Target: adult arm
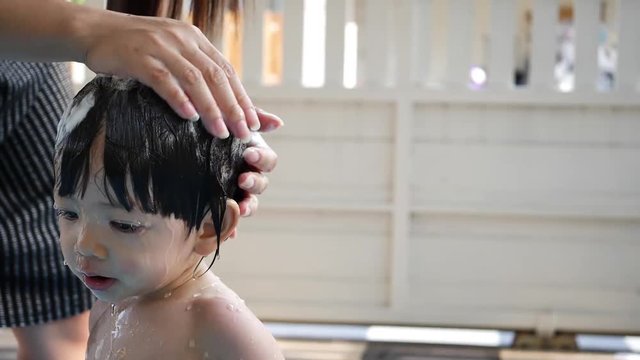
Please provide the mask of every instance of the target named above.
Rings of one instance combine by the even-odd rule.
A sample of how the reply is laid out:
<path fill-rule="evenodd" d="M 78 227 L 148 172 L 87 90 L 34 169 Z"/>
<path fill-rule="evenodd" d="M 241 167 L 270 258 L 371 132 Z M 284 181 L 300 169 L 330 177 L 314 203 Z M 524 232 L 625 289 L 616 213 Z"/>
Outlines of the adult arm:
<path fill-rule="evenodd" d="M 250 137 L 249 128 L 256 130 L 262 126 L 279 127 L 283 122 L 271 114 L 256 111 L 231 65 L 223 56 L 197 28 L 183 22 L 165 18 L 131 16 L 110 11 L 75 5 L 62 0 L 2 0 L 0 4 L 0 58 L 25 61 L 74 61 L 83 62 L 96 73 L 105 73 L 135 78 L 152 87 L 178 114 L 187 119 L 201 118 L 208 130 L 217 137 L 226 138 L 230 130 L 235 136 L 248 141 Z"/>

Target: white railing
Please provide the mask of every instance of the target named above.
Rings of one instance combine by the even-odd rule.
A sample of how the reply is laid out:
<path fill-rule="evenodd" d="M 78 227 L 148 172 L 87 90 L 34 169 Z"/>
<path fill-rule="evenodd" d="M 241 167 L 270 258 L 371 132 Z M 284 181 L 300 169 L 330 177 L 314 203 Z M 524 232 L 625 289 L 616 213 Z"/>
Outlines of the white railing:
<path fill-rule="evenodd" d="M 253 8 L 249 6 L 244 27 L 244 58 L 241 67 L 247 85 L 262 85 L 265 78 L 263 62 L 278 62 L 283 70 L 278 85 L 287 88 L 301 86 L 305 73 L 324 74 L 321 85 L 328 88 L 343 88 L 345 77 L 356 75 L 359 88 L 465 88 L 475 83 L 476 88 L 503 90 L 515 88 L 514 75 L 517 70 L 529 76 L 526 88 L 542 91 L 557 91 L 561 74 L 553 74 L 560 70 L 556 58 L 561 47 L 559 43 L 560 31 L 576 35 L 565 39 L 569 59 L 563 59 L 572 68 L 566 76 L 575 76 L 575 86 L 560 87 L 562 91 L 595 92 L 598 78 L 607 70 L 598 65 L 604 48 L 617 66 L 613 75 L 615 86 L 612 91 L 637 92 L 640 71 L 640 27 L 637 20 L 640 16 L 640 2 L 633 0 L 604 1 L 596 0 L 575 0 L 572 7 L 559 0 L 535 0 L 528 2 L 509 0 L 274 0 L 255 0 Z M 357 62 L 344 57 L 357 46 Z M 564 9 L 571 14 L 559 21 L 559 12 Z M 470 72 L 476 66 L 477 75 L 470 79 Z M 272 36 L 265 36 L 264 29 L 271 32 Z M 357 40 L 353 31 L 357 28 Z"/>

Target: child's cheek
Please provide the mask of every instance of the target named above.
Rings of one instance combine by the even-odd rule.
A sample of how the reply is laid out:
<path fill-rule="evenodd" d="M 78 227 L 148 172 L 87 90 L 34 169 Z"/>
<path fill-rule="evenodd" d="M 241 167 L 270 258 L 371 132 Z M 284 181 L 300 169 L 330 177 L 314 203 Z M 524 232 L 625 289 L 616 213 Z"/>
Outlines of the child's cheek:
<path fill-rule="evenodd" d="M 140 271 L 142 267 L 140 263 L 134 259 L 122 259 L 119 263 L 119 269 L 122 274 L 127 276 L 129 278 L 133 278 L 137 276 L 135 275 L 140 275 Z"/>

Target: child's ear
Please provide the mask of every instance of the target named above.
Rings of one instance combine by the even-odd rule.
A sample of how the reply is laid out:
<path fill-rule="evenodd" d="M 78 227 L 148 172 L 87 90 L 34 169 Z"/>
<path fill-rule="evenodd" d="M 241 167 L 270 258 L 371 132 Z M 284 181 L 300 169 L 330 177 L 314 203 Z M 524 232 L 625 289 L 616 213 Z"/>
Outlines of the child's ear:
<path fill-rule="evenodd" d="M 207 256 L 211 254 L 216 250 L 217 244 L 217 236 L 210 212 L 204 219 L 202 223 L 194 246 L 194 250 L 198 255 Z M 239 217 L 239 207 L 236 201 L 228 199 L 226 203 L 226 210 L 222 225 L 220 237 L 221 244 L 233 233 L 238 223 Z"/>

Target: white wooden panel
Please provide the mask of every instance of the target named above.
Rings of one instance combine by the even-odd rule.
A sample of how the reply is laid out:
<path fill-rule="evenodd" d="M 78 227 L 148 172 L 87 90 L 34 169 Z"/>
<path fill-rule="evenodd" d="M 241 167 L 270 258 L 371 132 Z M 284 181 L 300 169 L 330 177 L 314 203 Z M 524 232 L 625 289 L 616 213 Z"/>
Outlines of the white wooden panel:
<path fill-rule="evenodd" d="M 556 39 L 556 34 L 558 14 L 558 0 L 534 0 L 533 6 L 532 43 L 531 56 L 530 79 L 529 86 L 536 89 L 543 89 L 547 90 L 555 88 L 554 68 L 555 60 L 555 55 L 557 46 Z"/>
<path fill-rule="evenodd" d="M 418 42 L 416 38 L 422 34 L 416 33 L 413 23 L 414 1 L 412 0 L 397 0 L 393 9 L 393 32 L 394 36 L 393 47 L 393 62 L 395 65 L 394 71 L 396 78 L 396 83 L 398 87 L 405 88 L 411 83 L 412 73 L 412 64 L 415 57 L 413 44 Z"/>
<path fill-rule="evenodd" d="M 360 24 L 361 29 L 358 33 L 358 42 L 359 46 L 358 51 L 362 66 L 358 66 L 358 83 L 370 87 L 379 87 L 388 85 L 390 73 L 389 52 L 389 35 L 390 31 L 389 22 L 389 12 L 387 6 L 387 2 L 383 0 L 361 0 L 364 7 L 364 23 Z"/>
<path fill-rule="evenodd" d="M 526 212 L 554 214 L 608 216 L 640 216 L 640 192 L 637 185 L 640 180 L 640 162 L 636 161 L 640 154 L 639 139 L 627 135 L 637 132 L 640 128 L 631 110 L 613 112 L 609 109 L 539 108 L 484 108 L 480 106 L 438 107 L 421 107 L 420 116 L 416 118 L 416 143 L 414 147 L 415 161 L 413 167 L 414 205 L 424 210 L 443 208 L 470 211 Z"/>
<path fill-rule="evenodd" d="M 263 43 L 264 12 L 266 8 L 266 0 L 255 0 L 248 8 L 243 19 L 242 52 L 243 56 L 242 75 L 243 84 L 248 85 L 257 85 L 262 83 Z"/>
<path fill-rule="evenodd" d="M 413 299 L 424 304 L 440 303 L 464 307 L 512 309 L 548 309 L 572 312 L 600 312 L 640 314 L 640 300 L 635 293 L 640 281 L 636 275 L 640 269 L 636 254 L 640 249 L 640 242 L 637 237 L 640 222 L 599 221 L 568 221 L 560 219 L 521 218 L 493 216 L 484 217 L 432 215 L 415 217 L 411 251 Z M 459 296 L 464 292 L 473 293 L 474 302 L 469 302 Z"/>
<path fill-rule="evenodd" d="M 328 103 L 314 103 L 283 105 L 266 105 L 269 110 L 280 114 L 287 121 L 287 125 L 268 139 L 269 143 L 279 153 L 279 162 L 277 171 L 270 175 L 270 190 L 260 197 L 262 203 L 291 203 L 302 204 L 309 202 L 316 204 L 348 204 L 385 205 L 391 203 L 392 159 L 392 132 L 393 110 L 390 106 L 381 104 L 375 105 Z M 363 119 L 365 123 L 353 120 L 359 118 Z"/>
<path fill-rule="evenodd" d="M 265 202 L 305 203 L 330 205 L 335 204 L 359 204 L 373 206 L 385 205 L 390 202 L 391 145 L 387 143 L 372 142 L 353 143 L 349 141 L 328 141 L 308 139 L 270 142 L 280 155 L 279 160 L 278 171 L 270 175 L 271 185 L 268 193 L 263 196 Z"/>
<path fill-rule="evenodd" d="M 411 9 L 412 15 L 406 19 L 411 19 L 412 31 L 410 46 L 411 62 L 410 82 L 419 85 L 424 85 L 428 82 L 429 70 L 431 62 L 433 29 L 432 15 L 433 9 L 433 0 L 413 0 Z"/>
<path fill-rule="evenodd" d="M 640 2 L 636 0 L 620 0 L 619 5 L 619 20 L 620 26 L 619 33 L 619 52 L 617 73 L 616 80 L 618 89 L 622 91 L 633 92 L 638 91 L 638 83 L 640 79 L 640 24 L 638 20 L 640 17 Z"/>
<path fill-rule="evenodd" d="M 475 210 L 513 213 L 528 212 L 546 214 L 586 216 L 640 216 L 640 192 L 637 185 L 640 181 L 640 149 L 603 149 L 559 146 L 459 144 L 416 144 L 415 153 L 419 162 L 414 165 L 417 170 L 414 176 L 415 192 L 414 197 L 416 206 L 441 207 L 469 211 Z"/>
<path fill-rule="evenodd" d="M 516 9 L 517 1 L 509 0 L 493 0 L 491 4 L 490 41 L 488 77 L 488 83 L 489 87 L 497 89 L 513 88 L 514 82 L 515 47 Z"/>
<path fill-rule="evenodd" d="M 326 58 L 325 83 L 327 87 L 343 87 L 344 71 L 345 29 L 346 13 L 346 0 L 327 0 L 326 8 L 327 10 L 326 21 Z"/>
<path fill-rule="evenodd" d="M 478 144 L 558 146 L 570 146 L 606 148 L 610 147 L 623 148 L 640 148 L 640 139 L 637 135 L 640 131 L 640 123 L 637 110 L 630 108 L 588 107 L 553 107 L 540 105 L 536 106 L 480 105 L 458 105 L 454 106 L 432 104 L 417 107 L 417 115 L 414 121 L 414 138 L 420 142 Z"/>
<path fill-rule="evenodd" d="M 283 72 L 284 86 L 301 86 L 302 76 L 302 60 L 303 38 L 303 24 L 304 0 L 284 0 L 283 53 Z"/>
<path fill-rule="evenodd" d="M 239 228 L 239 238 L 225 243 L 222 249 L 220 262 L 215 265 L 215 272 L 225 279 L 242 295 L 253 301 L 280 301 L 285 297 L 287 301 L 332 304 L 350 303 L 375 304 L 383 303 L 387 286 L 388 263 L 387 236 L 390 230 L 390 221 L 388 215 L 342 213 L 338 212 L 301 212 L 273 211 L 254 216 L 250 221 L 243 221 Z M 368 300 L 362 300 L 363 294 Z"/>
<path fill-rule="evenodd" d="M 574 2 L 575 16 L 576 44 L 575 91 L 594 91 L 596 86 L 596 81 L 598 73 L 597 54 L 598 40 L 600 32 L 599 21 L 601 0 L 584 0 Z"/>
<path fill-rule="evenodd" d="M 386 141 L 391 142 L 393 135 L 395 110 L 391 104 L 383 103 L 368 103 L 356 101 L 345 102 L 333 101 L 292 101 L 284 101 L 273 102 L 257 101 L 260 106 L 282 117 L 286 124 L 283 128 L 275 132 L 266 134 L 269 139 L 283 140 L 293 137 L 338 140 L 349 140 L 353 142 L 366 141 Z"/>
<path fill-rule="evenodd" d="M 447 2 L 449 7 L 448 12 L 449 19 L 448 44 L 447 50 L 448 56 L 445 84 L 457 87 L 461 87 L 466 86 L 469 82 L 469 74 L 471 63 L 472 38 L 471 34 L 474 18 L 475 20 L 475 2 L 471 2 L 467 0 L 451 0 Z"/>

